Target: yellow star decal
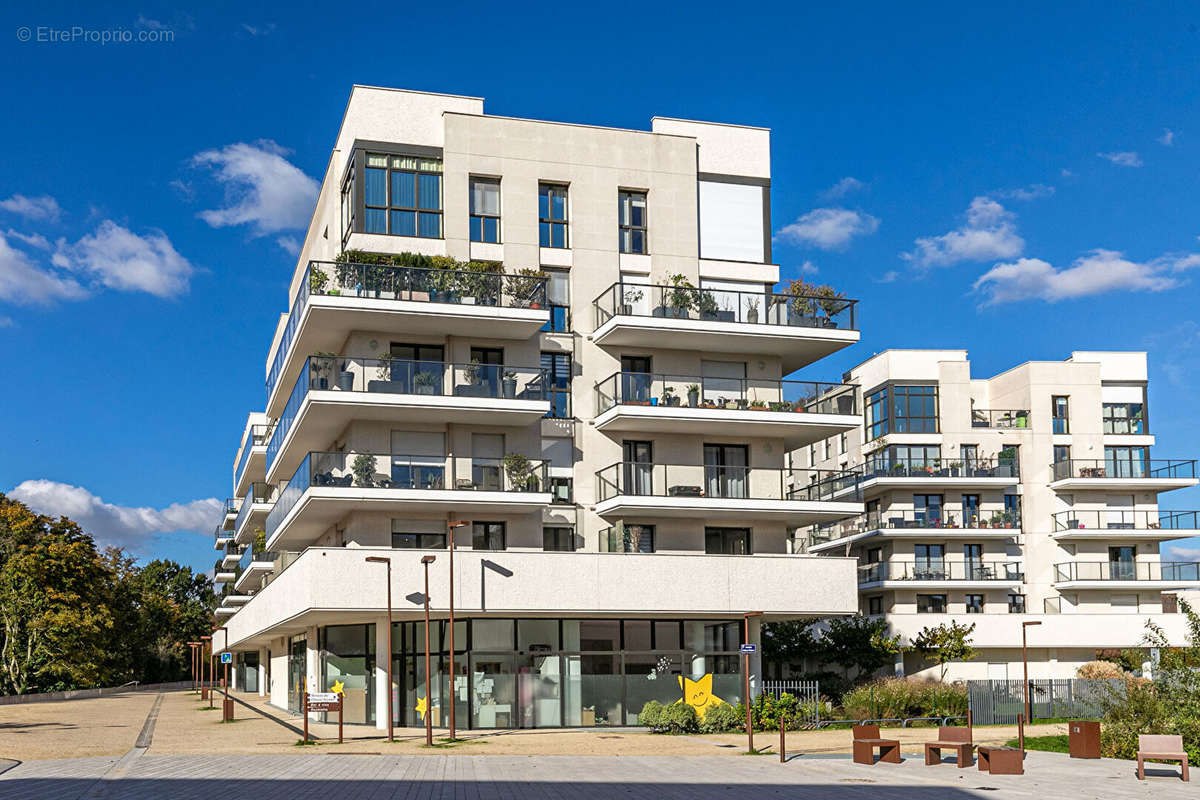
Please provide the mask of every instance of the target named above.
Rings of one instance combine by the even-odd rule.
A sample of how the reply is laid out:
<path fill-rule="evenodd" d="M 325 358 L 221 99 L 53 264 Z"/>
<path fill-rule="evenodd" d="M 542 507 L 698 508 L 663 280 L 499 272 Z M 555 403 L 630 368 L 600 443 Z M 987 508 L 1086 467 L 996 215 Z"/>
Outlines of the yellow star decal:
<path fill-rule="evenodd" d="M 340 680 L 336 680 L 331 687 L 330 691 L 334 693 L 340 694 L 344 693 L 344 683 Z"/>
<path fill-rule="evenodd" d="M 422 697 L 418 697 L 416 702 L 415 709 L 423 721 L 425 717 L 428 707 L 426 698 Z"/>
<path fill-rule="evenodd" d="M 681 675 L 677 677 L 684 694 L 683 702 L 693 707 L 698 717 L 703 720 L 708 709 L 724 703 L 722 699 L 715 696 L 712 692 L 713 674 L 707 674 L 699 679 L 694 681 Z"/>

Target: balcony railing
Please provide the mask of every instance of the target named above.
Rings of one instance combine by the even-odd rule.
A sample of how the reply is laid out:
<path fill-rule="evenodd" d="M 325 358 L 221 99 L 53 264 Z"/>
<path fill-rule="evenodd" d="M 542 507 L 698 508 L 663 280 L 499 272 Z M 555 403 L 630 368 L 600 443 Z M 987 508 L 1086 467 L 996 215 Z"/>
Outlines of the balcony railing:
<path fill-rule="evenodd" d="M 859 565 L 859 584 L 865 584 L 886 581 L 971 581 L 1023 582 L 1022 563 L 1007 561 L 935 561 L 923 562 L 891 561 Z"/>
<path fill-rule="evenodd" d="M 275 495 L 275 489 L 273 485 L 261 482 L 254 482 L 243 501 L 234 526 L 234 531 L 240 531 L 246 520 L 249 516 L 253 505 L 259 505 L 271 503 Z"/>
<path fill-rule="evenodd" d="M 886 511 L 861 515 L 831 523 L 812 526 L 807 537 L 813 542 L 825 542 L 876 530 L 901 529 L 963 529 L 968 530 L 993 529 L 1012 529 L 1019 531 L 1021 524 L 1018 512 L 988 509 L 964 513 L 957 509 L 943 508 L 939 509 Z"/>
<path fill-rule="evenodd" d="M 223 508 L 223 513 L 226 515 L 237 513 L 240 505 L 238 500 L 234 498 L 228 498 L 224 501 Z"/>
<path fill-rule="evenodd" d="M 1107 459 L 1103 460 L 1087 459 L 1071 459 L 1052 463 L 1053 479 L 1057 481 L 1070 478 L 1167 479 L 1194 479 L 1196 475 L 1196 460 L 1139 459 L 1129 460 Z"/>
<path fill-rule="evenodd" d="M 215 526 L 214 535 L 214 539 L 217 541 L 227 540 L 232 538 L 233 534 L 232 532 L 225 529 L 223 522 Z"/>
<path fill-rule="evenodd" d="M 240 482 L 245 469 L 253 447 L 266 445 L 269 439 L 271 426 L 264 424 L 256 424 L 251 426 L 250 432 L 243 443 L 236 468 L 236 480 Z"/>
<path fill-rule="evenodd" d="M 855 315 L 856 300 L 830 296 L 812 296 L 679 286 L 634 284 L 618 282 L 607 289 L 593 303 L 596 315 L 596 326 L 599 327 L 615 316 L 652 317 L 815 328 L 857 329 Z"/>
<path fill-rule="evenodd" d="M 1200 530 L 1200 511 L 1143 511 L 1112 509 L 1057 512 L 1052 515 L 1056 532 L 1064 531 L 1093 529 L 1112 530 L 1128 529 L 1137 530 Z"/>
<path fill-rule="evenodd" d="M 1103 561 L 1097 562 L 1075 561 L 1055 565 L 1055 582 L 1082 581 L 1200 581 L 1200 562 L 1159 562 Z"/>
<path fill-rule="evenodd" d="M 845 491 L 857 492 L 856 476 L 850 472 L 800 469 L 753 468 L 740 466 L 663 464 L 625 461 L 616 463 L 597 472 L 600 502 L 623 495 L 689 498 L 755 499 L 801 501 L 850 500 Z"/>
<path fill-rule="evenodd" d="M 848 384 L 801 381 L 724 378 L 667 375 L 635 372 L 618 372 L 596 384 L 598 414 L 618 405 L 641 405 L 787 413 L 837 414 L 856 415 L 856 387 Z"/>
<path fill-rule="evenodd" d="M 309 391 L 339 391 L 410 395 L 448 396 L 493 399 L 548 400 L 550 395 L 546 370 L 540 367 L 523 367 L 470 363 L 460 363 L 332 356 L 310 356 L 305 362 L 273 433 L 267 451 L 268 464 L 272 463 Z"/>
<path fill-rule="evenodd" d="M 439 491 L 448 489 L 501 492 L 548 492 L 548 462 L 513 454 L 501 459 L 395 454 L 311 452 L 304 459 L 279 496 L 266 521 L 266 535 L 270 540 L 282 521 L 309 487 L 394 489 Z"/>
<path fill-rule="evenodd" d="M 400 301 L 466 305 L 480 305 L 519 308 L 542 308 L 546 303 L 547 276 L 465 270 L 413 268 L 355 263 L 327 262 L 310 262 L 289 308 L 289 316 L 268 376 L 267 395 L 271 396 L 282 372 L 308 298 L 313 295 L 356 297 Z"/>
<path fill-rule="evenodd" d="M 274 562 L 279 554 L 274 551 L 268 551 L 264 549 L 258 549 L 254 547 L 247 547 L 242 556 L 238 566 L 239 573 L 246 571 L 253 562 Z"/>
<path fill-rule="evenodd" d="M 1015 459 L 1000 458 L 938 459 L 899 458 L 887 456 L 878 456 L 869 458 L 856 468 L 861 472 L 863 479 L 896 477 L 911 478 L 1015 478 L 1019 476 L 1018 463 Z"/>
<path fill-rule="evenodd" d="M 1029 410 L 991 410 L 971 409 L 971 416 L 972 428 L 1019 429 L 1030 428 Z"/>

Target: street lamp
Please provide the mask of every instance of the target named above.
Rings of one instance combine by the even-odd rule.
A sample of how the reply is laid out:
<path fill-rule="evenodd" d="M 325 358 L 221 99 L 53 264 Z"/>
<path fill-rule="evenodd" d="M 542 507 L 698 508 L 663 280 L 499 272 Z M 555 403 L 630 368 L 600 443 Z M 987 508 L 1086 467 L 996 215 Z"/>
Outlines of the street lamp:
<path fill-rule="evenodd" d="M 188 643 L 190 654 L 190 667 L 192 683 L 192 688 L 193 692 L 197 691 L 198 686 L 197 681 L 197 646 L 200 642 L 190 641 Z"/>
<path fill-rule="evenodd" d="M 366 561 L 372 563 L 382 563 L 386 565 L 387 585 L 387 621 L 386 644 L 386 699 L 388 738 L 389 742 L 394 742 L 392 696 L 392 613 L 391 590 L 391 559 L 387 557 L 367 556 Z"/>
<path fill-rule="evenodd" d="M 225 720 L 229 718 L 230 705 L 229 694 L 229 664 L 225 662 L 223 670 L 224 674 L 223 682 L 223 696 L 222 719 Z M 228 652 L 228 631 L 226 626 L 220 626 L 214 629 L 214 634 L 218 631 L 224 632 L 225 636 L 225 645 L 223 652 Z"/>
<path fill-rule="evenodd" d="M 469 523 L 462 521 L 453 521 L 448 523 L 449 569 L 449 666 L 450 688 L 449 729 L 450 740 L 454 741 L 456 737 L 456 699 L 455 640 L 454 636 L 455 622 L 454 587 L 454 568 L 455 534 L 456 529 L 464 527 Z"/>
<path fill-rule="evenodd" d="M 432 748 L 432 718 L 431 687 L 432 689 L 430 646 L 429 575 L 429 565 L 437 559 L 435 555 L 426 555 L 420 559 L 424 567 L 425 579 L 424 605 L 425 627 L 425 652 L 426 706 L 425 710 L 426 746 Z"/>
<path fill-rule="evenodd" d="M 211 635 L 205 635 L 200 637 L 202 641 L 201 648 L 201 685 L 202 693 L 204 690 L 204 662 L 208 661 L 209 672 L 208 697 L 210 703 L 209 708 L 212 709 L 212 693 L 211 689 L 212 683 L 212 674 L 213 670 L 211 661 L 212 655 Z M 204 642 L 208 642 L 209 648 L 209 655 L 206 660 L 203 654 Z"/>
<path fill-rule="evenodd" d="M 743 652 L 744 690 L 744 699 L 746 710 L 746 730 L 748 738 L 748 752 L 754 753 L 750 690 L 749 670 L 749 652 Z M 762 617 L 763 611 L 744 613 L 744 632 L 743 643 L 750 644 L 750 635 L 749 622 L 751 617 Z"/>
<path fill-rule="evenodd" d="M 1041 621 L 1026 621 L 1022 623 L 1022 654 L 1024 678 L 1024 688 L 1025 720 L 1027 724 L 1030 720 L 1031 714 L 1031 704 L 1029 690 L 1029 684 L 1026 631 L 1028 627 L 1042 625 Z"/>

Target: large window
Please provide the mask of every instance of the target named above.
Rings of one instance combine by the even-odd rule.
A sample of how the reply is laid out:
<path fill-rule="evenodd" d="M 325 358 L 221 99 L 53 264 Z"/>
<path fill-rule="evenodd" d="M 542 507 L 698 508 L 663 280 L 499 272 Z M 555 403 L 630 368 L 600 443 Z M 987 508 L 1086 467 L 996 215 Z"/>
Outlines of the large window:
<path fill-rule="evenodd" d="M 917 604 L 917 613 L 946 613 L 947 597 L 945 594 L 919 594 L 916 596 Z"/>
<path fill-rule="evenodd" d="M 969 593 L 965 595 L 965 601 L 966 613 L 984 613 L 984 594 Z"/>
<path fill-rule="evenodd" d="M 884 387 L 879 390 L 867 396 L 865 406 L 865 421 L 868 440 L 872 440 L 888 433 L 889 412 L 888 395 L 888 387 Z"/>
<path fill-rule="evenodd" d="M 473 522 L 473 529 L 472 546 L 474 550 L 501 551 L 506 549 L 506 537 L 505 522 Z"/>
<path fill-rule="evenodd" d="M 411 156 L 398 156 L 379 154 L 367 154 L 364 172 L 364 232 L 427 238 L 442 238 L 442 163 L 440 159 Z"/>
<path fill-rule="evenodd" d="M 938 431 L 937 404 L 937 386 L 894 385 L 892 389 L 894 396 L 894 433 L 933 433 Z"/>
<path fill-rule="evenodd" d="M 543 527 L 543 550 L 548 551 L 575 551 L 575 540 L 573 528 L 565 526 L 559 527 Z"/>
<path fill-rule="evenodd" d="M 621 253 L 643 254 L 648 252 L 647 241 L 647 196 L 645 192 L 619 191 L 619 247 Z"/>
<path fill-rule="evenodd" d="M 474 242 L 489 243 L 500 243 L 500 180 L 493 178 L 474 178 L 470 178 L 470 240 Z"/>
<path fill-rule="evenodd" d="M 1140 403 L 1104 403 L 1102 416 L 1103 432 L 1107 434 L 1145 434 L 1144 406 Z"/>
<path fill-rule="evenodd" d="M 544 183 L 539 185 L 539 238 L 541 247 L 554 248 L 568 248 L 568 223 L 567 186 L 558 184 L 548 184 Z"/>
<path fill-rule="evenodd" d="M 1069 396 L 1052 396 L 1052 433 L 1057 434 L 1067 434 L 1070 432 L 1069 427 Z"/>
<path fill-rule="evenodd" d="M 750 530 L 745 528 L 705 527 L 705 553 L 710 554 L 744 555 L 751 554 Z"/>
<path fill-rule="evenodd" d="M 344 247 L 348 241 L 350 234 L 355 229 L 356 217 L 355 211 L 357 199 L 354 191 L 356 170 L 354 158 L 352 156 L 342 188 L 341 203 L 341 241 Z"/>
<path fill-rule="evenodd" d="M 571 417 L 570 398 L 571 359 L 570 354 L 549 352 L 542 352 L 541 357 L 541 366 L 546 372 L 546 387 L 548 398 L 550 402 L 550 411 L 547 416 L 555 418 L 567 418 Z"/>
<path fill-rule="evenodd" d="M 570 284 L 569 272 L 565 270 L 545 269 L 547 277 L 547 307 L 550 313 L 550 319 L 541 330 L 552 332 L 567 332 L 570 328 L 569 300 L 570 294 L 569 290 Z"/>
<path fill-rule="evenodd" d="M 444 549 L 447 545 L 447 535 L 443 533 L 433 533 L 413 530 L 410 524 L 403 520 L 392 520 L 391 544 L 392 548 L 415 549 Z"/>
<path fill-rule="evenodd" d="M 1145 477 L 1148 471 L 1148 447 L 1105 446 L 1105 465 L 1107 477 L 1132 478 Z"/>

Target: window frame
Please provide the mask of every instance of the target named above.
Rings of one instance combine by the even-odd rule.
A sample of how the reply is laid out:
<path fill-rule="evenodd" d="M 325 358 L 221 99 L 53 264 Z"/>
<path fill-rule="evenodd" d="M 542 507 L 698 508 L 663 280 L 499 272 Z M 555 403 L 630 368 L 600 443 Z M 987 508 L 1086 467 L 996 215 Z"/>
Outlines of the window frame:
<path fill-rule="evenodd" d="M 555 351 L 540 351 L 540 365 L 546 372 L 546 395 L 550 402 L 550 409 L 545 418 L 564 419 L 572 419 L 572 405 L 571 390 L 573 367 L 573 360 L 570 353 Z M 559 395 L 565 398 L 565 406 L 563 415 L 557 413 Z M 566 359 L 566 373 L 565 377 L 559 374 L 562 359 Z"/>
<path fill-rule="evenodd" d="M 503 244 L 502 224 L 501 222 L 503 209 L 502 202 L 501 178 L 497 177 L 471 175 L 469 179 L 468 195 L 469 227 L 469 241 L 484 244 Z M 474 209 L 475 193 L 474 189 L 477 182 L 494 185 L 496 189 L 497 201 L 497 211 L 494 215 Z M 485 221 L 495 219 L 496 231 L 496 237 L 494 241 L 484 238 L 486 231 Z M 476 219 L 480 220 L 480 238 L 475 238 L 475 223 Z"/>
<path fill-rule="evenodd" d="M 1051 404 L 1052 434 L 1070 434 L 1070 429 L 1069 421 L 1070 415 L 1070 395 L 1051 395 Z M 1060 415 L 1060 406 L 1063 413 Z"/>
<path fill-rule="evenodd" d="M 539 246 L 548 249 L 570 249 L 570 199 L 569 184 L 550 181 L 540 181 L 538 185 L 538 194 Z M 554 193 L 560 190 L 562 194 L 563 217 L 560 219 L 553 216 L 554 205 L 552 201 Z M 555 225 L 562 225 L 562 245 L 553 244 L 554 238 L 553 231 Z M 544 244 L 541 235 L 543 225 L 548 225 L 548 236 Z M 544 191 L 547 198 L 546 206 L 547 216 L 542 215 L 542 201 Z"/>
<path fill-rule="evenodd" d="M 916 596 L 916 602 L 917 614 L 947 614 L 948 596 L 944 593 L 936 593 L 928 594 L 918 593 Z M 940 608 L 935 608 L 928 602 L 936 598 L 940 598 Z M 924 610 L 922 608 L 923 600 L 926 606 Z"/>
<path fill-rule="evenodd" d="M 706 526 L 704 530 L 705 544 L 705 553 L 709 555 L 753 555 L 753 550 L 752 528 L 747 527 L 713 526 Z M 738 553 L 730 552 L 726 549 L 730 542 L 734 541 L 738 537 L 744 537 L 745 547 L 745 553 Z M 720 551 L 714 551 L 709 548 L 709 535 L 720 537 Z"/>
<path fill-rule="evenodd" d="M 648 190 L 618 189 L 618 218 L 619 252 L 625 254 L 647 255 L 650 253 L 648 245 Z M 642 202 L 642 225 L 636 225 L 631 222 L 634 197 L 640 197 Z M 633 240 L 635 232 L 642 232 L 642 250 L 633 249 Z M 628 233 L 629 247 L 625 246 Z"/>
<path fill-rule="evenodd" d="M 505 522 L 501 521 L 488 521 L 472 521 L 472 550 L 483 552 L 499 552 L 507 550 L 507 526 Z M 496 531 L 488 529 L 492 526 L 498 526 L 500 537 L 500 547 L 477 547 L 476 542 L 479 534 L 477 532 L 481 526 L 484 527 L 483 537 L 489 537 Z"/>
<path fill-rule="evenodd" d="M 437 240 L 445 239 L 444 214 L 444 160 L 440 151 L 436 154 L 416 150 L 391 152 L 375 148 L 363 148 L 355 151 L 356 161 L 361 153 L 360 166 L 356 169 L 356 177 L 361 177 L 361 190 L 355 199 L 356 211 L 361 210 L 360 233 Z M 409 173 L 412 177 L 414 206 L 396 205 L 393 196 L 393 173 Z M 384 174 L 385 205 L 367 204 L 367 170 L 382 170 Z M 436 208 L 422 207 L 421 175 L 436 175 L 438 179 L 438 194 Z M 414 222 L 413 233 L 397 232 L 393 229 L 393 212 L 412 213 Z M 438 216 L 438 236 L 426 236 L 421 234 L 421 214 Z M 383 211 L 385 224 L 383 231 L 366 230 L 369 211 Z M 414 159 L 415 167 L 395 166 L 395 159 Z M 371 165 L 370 160 L 374 157 L 386 159 L 386 166 Z M 437 162 L 437 171 L 424 168 L 424 162 Z M 362 176 L 357 176 L 358 171 L 362 172 Z"/>
<path fill-rule="evenodd" d="M 1148 427 L 1146 418 L 1145 403 L 1102 403 L 1102 432 L 1107 435 L 1144 435 L 1148 433 Z M 1120 409 L 1125 411 L 1124 416 L 1116 415 L 1111 412 Z M 1136 406 L 1137 412 L 1132 411 Z M 1118 427 L 1125 429 L 1118 431 Z"/>
<path fill-rule="evenodd" d="M 985 594 L 981 593 L 966 593 L 964 597 L 965 607 L 965 613 L 970 614 L 980 614 L 985 613 L 986 599 Z M 977 599 L 977 603 L 973 604 L 971 599 Z"/>
<path fill-rule="evenodd" d="M 543 552 L 576 552 L 575 531 L 574 526 L 559 525 L 543 525 Z M 547 547 L 547 535 L 552 533 L 556 538 L 560 536 L 566 536 L 565 547 L 556 546 L 552 547 Z"/>

